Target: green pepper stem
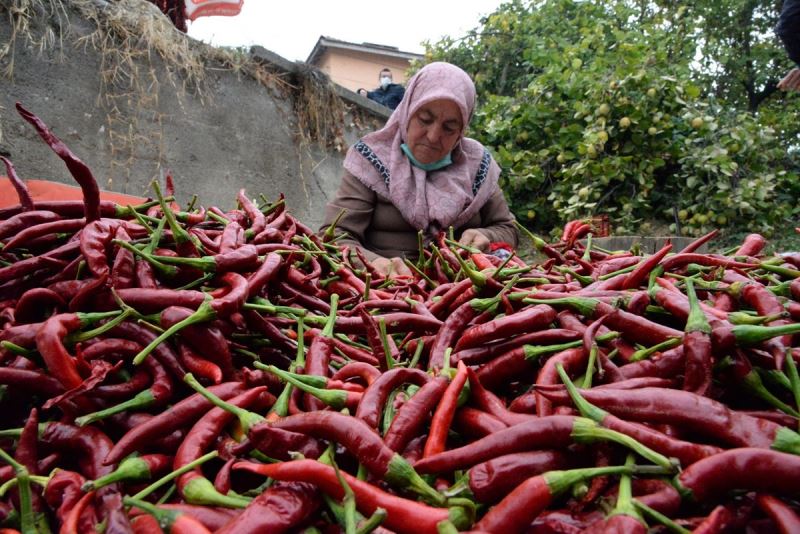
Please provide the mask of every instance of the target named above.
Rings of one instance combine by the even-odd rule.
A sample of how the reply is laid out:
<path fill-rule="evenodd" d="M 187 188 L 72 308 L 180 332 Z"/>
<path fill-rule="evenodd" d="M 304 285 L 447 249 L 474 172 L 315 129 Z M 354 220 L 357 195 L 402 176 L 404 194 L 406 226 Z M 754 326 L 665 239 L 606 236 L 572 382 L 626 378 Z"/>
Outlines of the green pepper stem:
<path fill-rule="evenodd" d="M 149 479 L 151 475 L 149 468 L 146 462 L 138 457 L 128 457 L 121 462 L 117 468 L 113 471 L 92 481 L 86 482 L 81 489 L 85 492 L 95 490 L 119 481 L 136 481 Z"/>
<path fill-rule="evenodd" d="M 303 381 L 296 378 L 290 373 L 283 371 L 272 365 L 266 365 L 259 362 L 254 362 L 255 367 L 271 372 L 286 382 L 290 383 L 295 387 L 303 391 L 312 395 L 334 409 L 339 410 L 347 406 L 347 391 L 330 389 L 330 390 L 316 387 L 308 384 Z"/>
<path fill-rule="evenodd" d="M 564 369 L 562 364 L 558 363 L 556 369 L 561 379 L 565 386 L 570 397 L 582 416 L 600 424 L 608 414 L 606 411 L 593 405 L 584 399 L 569 377 Z"/>
<path fill-rule="evenodd" d="M 321 333 L 322 336 L 330 338 L 333 337 L 333 333 L 337 311 L 338 303 L 339 299 L 339 295 L 334 292 L 331 296 L 331 301 L 330 305 L 331 309 L 326 323 Z"/>
<path fill-rule="evenodd" d="M 98 411 L 81 416 L 75 419 L 75 423 L 79 426 L 85 426 L 123 412 L 133 409 L 144 408 L 151 405 L 156 400 L 151 389 L 146 389 L 138 393 L 132 398 L 120 403 Z"/>
<path fill-rule="evenodd" d="M 686 333 L 697 331 L 709 334 L 711 333 L 711 327 L 705 315 L 700 306 L 694 287 L 693 279 L 687 278 L 685 281 L 687 294 L 690 306 L 690 309 L 685 328 Z"/>
<path fill-rule="evenodd" d="M 529 297 L 522 299 L 524 303 L 559 305 L 566 305 L 585 317 L 593 317 L 596 307 L 600 302 L 598 299 L 582 297 L 570 297 L 551 299 L 538 299 Z"/>
<path fill-rule="evenodd" d="M 786 360 L 785 366 L 787 367 L 787 373 L 789 380 L 790 386 L 797 410 L 800 411 L 800 376 L 797 369 L 796 363 L 793 358 L 791 349 L 787 349 Z"/>
<path fill-rule="evenodd" d="M 183 376 L 183 381 L 198 393 L 210 401 L 213 405 L 233 414 L 238 418 L 243 430 L 246 435 L 252 426 L 265 421 L 264 417 L 256 413 L 234 405 L 222 399 L 201 385 L 190 372 Z"/>
<path fill-rule="evenodd" d="M 592 420 L 592 426 L 584 423 L 590 420 L 582 419 L 576 420 L 572 436 L 577 440 L 582 440 L 586 442 L 591 442 L 595 440 L 602 440 L 615 442 L 626 447 L 660 467 L 669 470 L 676 470 L 677 466 L 675 462 L 663 455 L 653 450 L 631 437 L 616 431 L 603 427 L 598 427 Z"/>
<path fill-rule="evenodd" d="M 650 507 L 635 498 L 632 502 L 634 506 L 642 511 L 645 515 L 663 525 L 670 531 L 676 534 L 691 534 L 691 531 L 679 525 L 665 515 Z"/>
<path fill-rule="evenodd" d="M 140 249 L 126 241 L 125 241 L 115 239 L 111 242 L 130 251 L 136 255 L 146 260 L 155 269 L 164 276 L 168 278 L 173 278 L 177 275 L 178 271 L 177 267 L 165 264 L 159 261 L 150 253 Z"/>
<path fill-rule="evenodd" d="M 134 495 L 133 498 L 138 499 L 142 499 L 153 492 L 177 478 L 183 474 L 188 472 L 219 455 L 218 451 L 212 451 L 204 455 L 157 480 L 152 483 Z"/>
<path fill-rule="evenodd" d="M 742 383 L 749 392 L 777 409 L 794 417 L 800 418 L 800 412 L 781 400 L 767 389 L 760 376 L 756 370 L 752 370 L 742 378 Z"/>
<path fill-rule="evenodd" d="M 360 524 L 356 530 L 356 534 L 368 534 L 372 532 L 385 521 L 388 515 L 387 511 L 382 508 L 377 508 L 372 515 Z"/>
<path fill-rule="evenodd" d="M 118 313 L 114 318 L 100 326 L 91 330 L 76 333 L 68 335 L 65 341 L 70 344 L 78 343 L 92 339 L 106 333 L 137 313 L 133 308 L 127 307 L 122 313 L 114 312 L 112 313 Z"/>
<path fill-rule="evenodd" d="M 207 299 L 200 305 L 196 311 L 184 319 L 174 324 L 158 336 L 133 358 L 133 363 L 137 365 L 141 364 L 146 357 L 161 343 L 179 331 L 186 327 L 196 323 L 210 321 L 216 318 L 216 313 L 210 305 L 210 299 Z"/>
<path fill-rule="evenodd" d="M 391 369 L 397 366 L 397 363 L 392 356 L 388 341 L 388 336 L 387 334 L 385 322 L 383 318 L 379 318 L 378 322 L 379 332 L 381 342 L 387 366 L 387 369 Z"/>
<path fill-rule="evenodd" d="M 634 362 L 646 359 L 658 352 L 670 349 L 676 347 L 682 343 L 682 339 L 679 337 L 671 337 L 658 344 L 642 349 L 636 351 L 630 356 L 629 361 Z"/>
<path fill-rule="evenodd" d="M 618 495 L 616 505 L 609 516 L 618 515 L 623 515 L 631 517 L 644 524 L 644 520 L 640 513 L 633 504 L 632 483 L 632 479 L 630 473 L 622 473 L 620 480 Z M 626 459 L 625 466 L 631 468 L 634 464 L 634 456 L 629 453 Z"/>
<path fill-rule="evenodd" d="M 532 359 L 537 358 L 544 355 L 582 346 L 582 340 L 577 340 L 558 344 L 537 346 L 531 345 L 524 345 L 523 349 L 526 359 Z M 619 333 L 615 331 L 611 331 L 596 337 L 596 341 L 603 342 L 609 341 L 619 337 Z"/>
<path fill-rule="evenodd" d="M 748 325 L 736 325 L 731 329 L 737 343 L 741 346 L 751 346 L 775 337 L 794 334 L 800 332 L 800 323 L 789 323 L 791 324 L 772 326 Z"/>

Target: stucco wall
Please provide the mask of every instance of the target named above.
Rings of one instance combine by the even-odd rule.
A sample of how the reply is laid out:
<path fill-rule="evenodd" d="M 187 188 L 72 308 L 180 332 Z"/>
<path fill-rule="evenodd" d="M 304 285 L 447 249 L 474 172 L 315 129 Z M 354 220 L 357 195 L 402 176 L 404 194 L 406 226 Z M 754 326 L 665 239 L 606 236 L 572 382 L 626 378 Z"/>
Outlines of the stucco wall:
<path fill-rule="evenodd" d="M 320 221 L 325 202 L 337 187 L 344 152 L 323 143 L 302 141 L 295 110 L 309 104 L 297 101 L 298 75 L 304 69 L 265 51 L 260 56 L 271 76 L 265 82 L 209 59 L 200 88 L 183 88 L 180 73 L 171 84 L 170 72 L 155 52 L 146 50 L 139 61 L 144 80 L 141 87 L 157 89 L 132 91 L 129 95 L 101 85 L 101 70 L 109 68 L 108 61 L 91 42 L 80 40 L 98 29 L 67 0 L 63 0 L 69 15 L 68 23 L 43 12 L 28 30 L 35 40 L 49 30 L 63 30 L 63 42 L 40 50 L 35 42 L 19 34 L 14 41 L 13 78 L 0 76 L 0 153 L 12 159 L 21 177 L 75 183 L 61 162 L 13 110 L 17 100 L 42 118 L 61 139 L 93 169 L 103 189 L 145 196 L 149 194 L 149 183 L 170 169 L 174 176 L 179 202 L 185 202 L 195 193 L 202 204 L 233 208 L 237 191 L 244 187 L 252 198 L 262 194 L 271 199 L 284 192 L 289 210 L 312 227 Z M 344 93 L 345 118 L 339 144 L 343 149 L 365 132 L 383 124 L 387 115 L 369 104 L 358 106 L 365 99 Z M 0 43 L 10 42 L 12 32 L 7 11 L 0 5 Z M 127 4 L 153 6 L 141 0 L 125 0 Z M 0 61 L 0 69 L 10 66 L 11 55 Z M 207 45 L 192 41 L 190 46 L 208 49 Z M 180 33 L 162 38 L 186 39 Z M 110 8 L 95 0 L 100 10 Z M 136 6 L 149 16 L 148 7 Z"/>
<path fill-rule="evenodd" d="M 409 66 L 409 62 L 401 58 L 394 58 L 348 50 L 336 49 L 328 49 L 324 53 L 319 63 L 322 70 L 328 74 L 337 83 L 353 91 L 362 88 L 372 90 L 378 86 L 378 74 L 385 66 L 392 71 L 394 83 L 404 84 L 406 80 L 405 72 Z"/>

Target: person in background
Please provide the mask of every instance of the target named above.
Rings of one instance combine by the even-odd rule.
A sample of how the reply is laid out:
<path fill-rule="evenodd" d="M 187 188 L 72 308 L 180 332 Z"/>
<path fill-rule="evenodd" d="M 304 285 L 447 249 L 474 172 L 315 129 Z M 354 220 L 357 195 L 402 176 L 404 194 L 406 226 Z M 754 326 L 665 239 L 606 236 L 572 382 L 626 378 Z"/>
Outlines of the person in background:
<path fill-rule="evenodd" d="M 382 129 L 365 136 L 348 150 L 344 163 L 344 175 L 335 197 L 326 207 L 321 231 L 325 230 L 344 209 L 344 214 L 337 224 L 337 231 L 349 233 L 339 244 L 362 248 L 368 260 L 378 271 L 391 277 L 411 274 L 403 258 L 416 259 L 418 252 L 418 231 L 422 230 L 426 243 L 452 226 L 459 243 L 487 251 L 493 243 L 506 243 L 515 248 L 519 242 L 514 220 L 498 183 L 500 168 L 482 143 L 464 136 L 475 107 L 476 89 L 470 77 L 460 68 L 449 63 L 437 62 L 425 66 L 409 81 L 404 98 Z"/>
<path fill-rule="evenodd" d="M 397 108 L 404 95 L 405 90 L 402 85 L 393 83 L 393 78 L 392 71 L 388 68 L 383 68 L 379 74 L 379 87 L 370 92 L 362 88 L 357 91 L 360 95 L 365 96 L 370 99 L 393 110 Z"/>
<path fill-rule="evenodd" d="M 800 66 L 800 0 L 784 0 L 782 9 L 778 23 L 775 30 L 776 33 L 782 41 L 789 57 L 796 65 Z M 800 91 L 800 68 L 795 67 L 778 83 L 778 88 L 785 90 L 791 90 Z"/>

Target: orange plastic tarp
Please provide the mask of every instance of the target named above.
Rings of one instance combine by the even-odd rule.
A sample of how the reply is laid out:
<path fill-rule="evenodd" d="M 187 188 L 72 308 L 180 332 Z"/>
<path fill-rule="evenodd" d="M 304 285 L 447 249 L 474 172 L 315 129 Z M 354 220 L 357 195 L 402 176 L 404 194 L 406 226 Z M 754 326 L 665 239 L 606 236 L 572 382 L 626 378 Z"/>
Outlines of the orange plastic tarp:
<path fill-rule="evenodd" d="M 43 180 L 24 180 L 34 201 L 53 200 L 82 200 L 83 196 L 80 187 Z M 10 180 L 5 176 L 0 176 L 0 209 L 19 204 L 18 196 Z M 104 191 L 100 191 L 101 199 L 115 202 L 121 205 L 134 205 L 146 202 L 146 198 L 126 194 Z"/>

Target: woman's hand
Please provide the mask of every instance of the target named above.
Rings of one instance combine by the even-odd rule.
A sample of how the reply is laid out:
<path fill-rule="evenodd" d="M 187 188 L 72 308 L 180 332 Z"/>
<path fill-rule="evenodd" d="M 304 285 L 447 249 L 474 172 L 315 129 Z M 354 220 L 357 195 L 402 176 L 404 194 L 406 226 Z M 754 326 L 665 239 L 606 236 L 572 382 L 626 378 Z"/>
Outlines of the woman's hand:
<path fill-rule="evenodd" d="M 372 261 L 371 264 L 376 270 L 388 278 L 396 278 L 406 276 L 413 276 L 412 272 L 404 262 L 402 258 L 397 257 L 389 258 L 379 257 Z"/>
<path fill-rule="evenodd" d="M 488 249 L 490 241 L 483 233 L 476 229 L 467 229 L 462 234 L 461 238 L 459 239 L 459 243 L 463 245 L 475 248 L 481 251 L 484 251 Z"/>
<path fill-rule="evenodd" d="M 786 91 L 791 90 L 800 91 L 800 68 L 795 68 L 790 71 L 778 84 L 778 88 Z"/>

